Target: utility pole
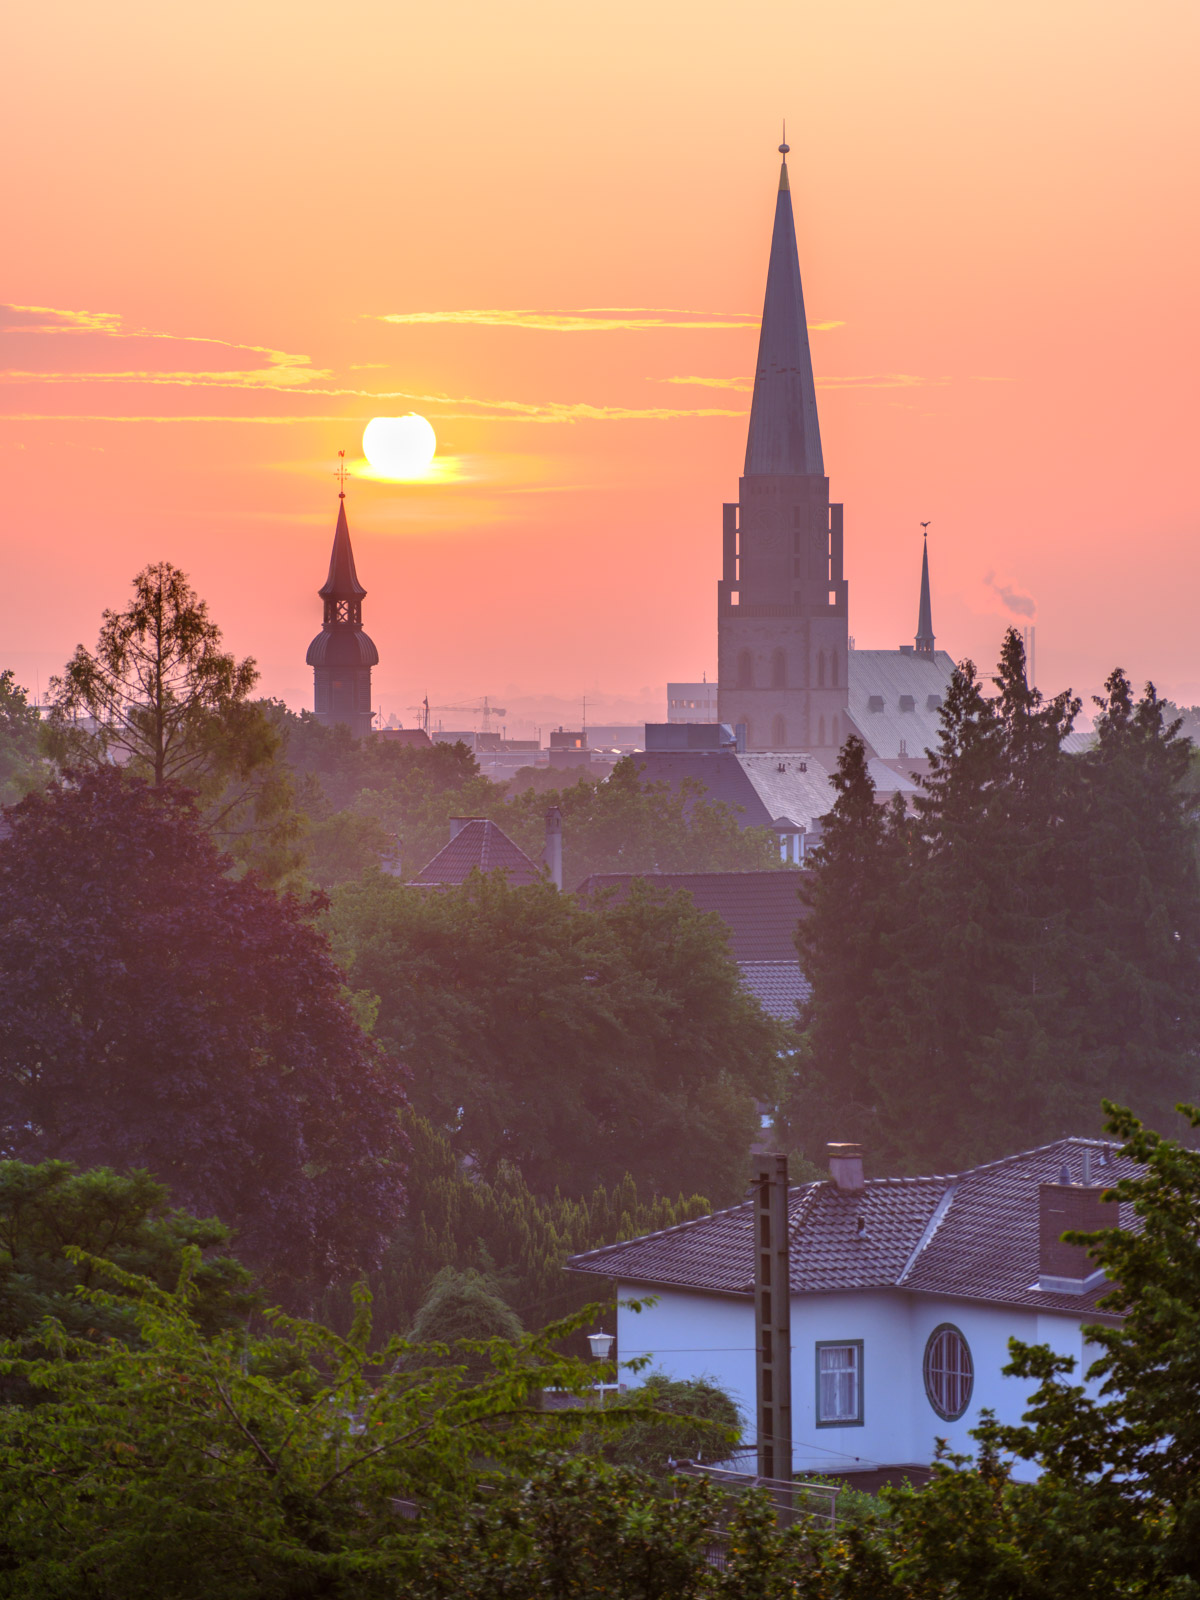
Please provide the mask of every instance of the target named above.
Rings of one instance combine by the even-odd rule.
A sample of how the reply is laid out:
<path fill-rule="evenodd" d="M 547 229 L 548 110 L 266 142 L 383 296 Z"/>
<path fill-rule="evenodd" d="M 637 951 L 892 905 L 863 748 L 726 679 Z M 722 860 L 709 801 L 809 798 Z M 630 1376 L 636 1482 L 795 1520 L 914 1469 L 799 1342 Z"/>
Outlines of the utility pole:
<path fill-rule="evenodd" d="M 788 1220 L 788 1178 L 786 1154 L 767 1154 L 757 1157 L 753 1187 L 755 1263 L 755 1301 L 758 1476 L 789 1481 L 792 1475 L 792 1438 L 790 1264 Z"/>

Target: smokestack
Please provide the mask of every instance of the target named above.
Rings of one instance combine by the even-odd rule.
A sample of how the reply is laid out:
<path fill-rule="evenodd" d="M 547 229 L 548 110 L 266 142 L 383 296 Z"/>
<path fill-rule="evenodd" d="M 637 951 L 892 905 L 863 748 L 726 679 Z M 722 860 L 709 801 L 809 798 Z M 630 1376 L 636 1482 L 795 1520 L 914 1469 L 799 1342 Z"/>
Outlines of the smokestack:
<path fill-rule="evenodd" d="M 555 888 L 561 892 L 563 885 L 562 860 L 562 821 L 560 809 L 553 805 L 545 814 L 545 843 L 543 855 L 543 863 L 548 869 L 551 880 Z"/>
<path fill-rule="evenodd" d="M 828 1161 L 833 1182 L 837 1189 L 848 1192 L 860 1192 L 864 1186 L 862 1145 L 854 1143 L 828 1143 L 827 1148 Z"/>

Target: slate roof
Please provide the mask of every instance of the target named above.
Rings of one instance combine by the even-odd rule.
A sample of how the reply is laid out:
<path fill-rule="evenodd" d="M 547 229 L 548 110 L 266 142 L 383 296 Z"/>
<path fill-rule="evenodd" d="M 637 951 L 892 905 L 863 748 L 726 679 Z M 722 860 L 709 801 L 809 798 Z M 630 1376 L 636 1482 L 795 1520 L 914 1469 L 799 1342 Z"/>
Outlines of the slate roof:
<path fill-rule="evenodd" d="M 804 1185 L 789 1191 L 791 1286 L 794 1294 L 883 1288 L 1089 1316 L 1110 1286 L 1105 1281 L 1081 1296 L 1038 1289 L 1039 1183 L 1056 1181 L 1065 1162 L 1074 1181 L 1080 1181 L 1084 1148 L 1107 1160 L 1093 1171 L 1096 1182 L 1107 1185 L 1138 1170 L 1134 1163 L 1117 1157 L 1113 1146 L 1072 1137 L 951 1176 L 869 1179 L 859 1193 L 842 1191 L 829 1181 Z M 753 1289 L 752 1210 L 750 1202 L 664 1231 L 573 1256 L 566 1265 L 572 1270 L 638 1283 L 750 1297 Z M 1134 1223 L 1131 1207 L 1119 1207 L 1121 1226 Z M 865 1231 L 858 1235 L 858 1217 L 865 1219 Z"/>
<path fill-rule="evenodd" d="M 706 800 L 723 802 L 740 811 L 737 819 L 743 828 L 767 826 L 786 818 L 800 828 L 810 829 L 832 809 L 836 796 L 825 767 L 810 755 L 691 751 L 647 751 L 636 755 L 643 783 L 665 781 L 677 790 L 688 776 L 697 780 L 707 788 Z"/>
<path fill-rule="evenodd" d="M 910 760 L 923 760 L 926 748 L 937 748 L 940 726 L 940 707 L 946 696 L 956 662 L 947 651 L 937 651 L 931 656 L 897 650 L 854 650 L 847 655 L 848 711 L 855 728 L 875 755 L 886 761 L 901 759 L 901 741 Z M 901 696 L 911 698 L 912 708 L 901 710 Z"/>
<path fill-rule="evenodd" d="M 744 471 L 746 476 L 764 474 L 824 475 L 815 391 L 788 174 L 785 159 L 780 174 L 753 392 Z"/>
<path fill-rule="evenodd" d="M 609 890 L 619 900 L 626 898 L 633 883 L 639 879 L 666 894 L 686 890 L 701 911 L 718 913 L 729 929 L 731 950 L 737 962 L 775 965 L 796 960 L 795 929 L 805 909 L 798 900 L 799 875 L 792 870 L 765 870 L 758 871 L 714 873 L 593 874 L 580 883 L 576 893 L 586 896 Z"/>
<path fill-rule="evenodd" d="M 411 880 L 412 885 L 436 887 L 462 884 L 474 869 L 486 872 L 503 869 L 513 887 L 537 883 L 543 875 L 540 869 L 492 820 L 475 818 L 464 822 L 456 836 Z"/>
<path fill-rule="evenodd" d="M 798 1005 L 811 995 L 811 985 L 802 971 L 797 958 L 765 961 L 757 960 L 739 962 L 743 986 L 754 996 L 768 1013 L 784 1023 L 795 1024 L 798 1016 Z"/>

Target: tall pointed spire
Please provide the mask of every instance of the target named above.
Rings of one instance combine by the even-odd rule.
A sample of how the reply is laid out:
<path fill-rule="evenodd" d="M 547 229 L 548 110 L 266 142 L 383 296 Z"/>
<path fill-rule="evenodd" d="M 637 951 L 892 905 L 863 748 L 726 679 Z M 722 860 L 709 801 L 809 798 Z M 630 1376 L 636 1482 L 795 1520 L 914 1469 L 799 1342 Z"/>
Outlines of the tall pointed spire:
<path fill-rule="evenodd" d="M 789 148 L 786 142 L 779 147 L 782 159 L 748 436 L 744 475 L 793 475 L 824 476 L 815 391 L 786 158 Z"/>
<path fill-rule="evenodd" d="M 357 578 L 345 507 L 344 493 L 339 496 L 339 509 L 328 574 L 325 583 L 318 592 L 323 599 L 360 600 L 368 593 Z"/>
<path fill-rule="evenodd" d="M 932 656 L 935 651 L 935 638 L 932 625 L 927 534 L 928 523 L 923 523 L 924 539 L 918 625 L 915 640 L 915 650 L 917 654 Z"/>

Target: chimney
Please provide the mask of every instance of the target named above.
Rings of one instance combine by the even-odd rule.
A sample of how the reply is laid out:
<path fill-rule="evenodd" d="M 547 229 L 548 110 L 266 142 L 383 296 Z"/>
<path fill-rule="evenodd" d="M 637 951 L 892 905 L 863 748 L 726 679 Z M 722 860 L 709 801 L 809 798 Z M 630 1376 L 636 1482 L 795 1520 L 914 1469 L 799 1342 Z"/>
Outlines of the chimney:
<path fill-rule="evenodd" d="M 470 819 L 463 817 L 451 817 L 449 820 L 449 837 L 452 842 Z"/>
<path fill-rule="evenodd" d="M 833 1182 L 836 1188 L 842 1191 L 854 1193 L 862 1190 L 864 1186 L 862 1147 L 856 1143 L 828 1143 L 827 1148 L 828 1161 Z"/>
<path fill-rule="evenodd" d="M 545 843 L 543 855 L 543 863 L 548 869 L 551 880 L 555 888 L 561 892 L 563 885 L 562 860 L 562 821 L 560 809 L 556 806 L 552 806 L 545 815 Z"/>
<path fill-rule="evenodd" d="M 1117 1216 L 1103 1200 L 1104 1190 L 1100 1187 L 1058 1182 L 1039 1184 L 1039 1221 L 1038 1288 L 1044 1291 L 1067 1294 L 1083 1294 L 1101 1282 L 1105 1275 L 1096 1265 L 1083 1246 L 1065 1243 L 1060 1236 L 1067 1231 L 1094 1232 L 1117 1225 Z"/>

